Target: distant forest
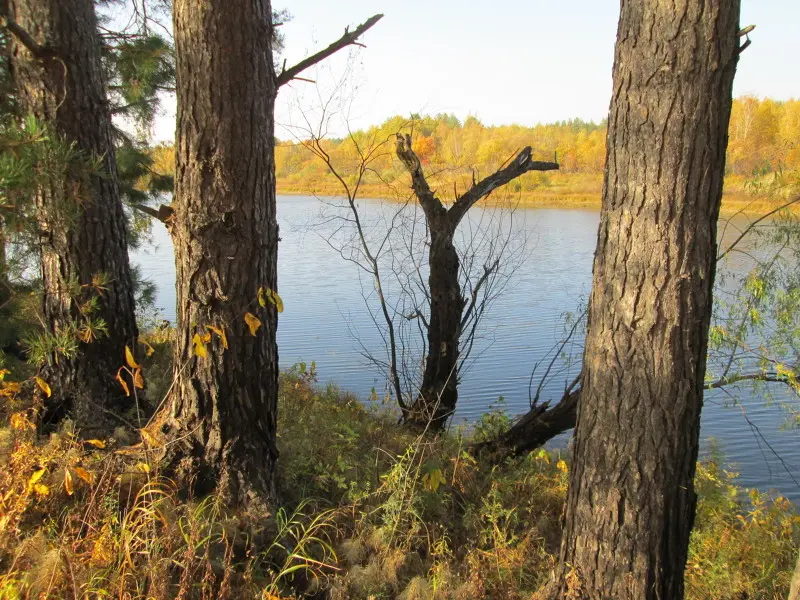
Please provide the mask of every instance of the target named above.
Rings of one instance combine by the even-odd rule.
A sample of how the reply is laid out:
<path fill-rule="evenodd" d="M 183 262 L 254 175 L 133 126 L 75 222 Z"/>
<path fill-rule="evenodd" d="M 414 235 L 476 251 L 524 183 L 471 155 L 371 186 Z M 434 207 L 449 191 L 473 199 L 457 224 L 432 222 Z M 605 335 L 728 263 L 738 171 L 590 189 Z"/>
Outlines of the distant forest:
<path fill-rule="evenodd" d="M 407 173 L 394 154 L 394 134 L 400 131 L 412 133 L 414 149 L 445 200 L 451 198 L 453 189 L 465 189 L 473 180 L 492 173 L 525 146 L 533 146 L 535 160 L 558 160 L 561 168 L 558 172 L 532 172 L 511 183 L 502 193 L 507 196 L 581 204 L 599 202 L 605 157 L 606 125 L 577 119 L 527 127 L 519 125 L 486 126 L 473 116 L 462 122 L 452 114 L 429 115 L 395 116 L 376 126 L 353 132 L 352 138 L 322 140 L 322 144 L 341 173 L 353 179 L 361 161 L 356 144 L 362 149 L 375 149 L 361 186 L 362 196 L 406 196 L 408 192 Z M 800 100 L 778 101 L 746 96 L 734 99 L 730 124 L 726 171 L 726 194 L 745 195 L 748 183 L 773 173 L 797 170 L 800 166 Z M 322 161 L 305 147 L 300 133 L 297 140 L 281 140 L 276 148 L 276 173 L 278 193 L 341 194 L 341 185 Z M 156 170 L 163 172 L 174 172 L 174 159 L 172 146 L 161 146 L 154 149 Z"/>

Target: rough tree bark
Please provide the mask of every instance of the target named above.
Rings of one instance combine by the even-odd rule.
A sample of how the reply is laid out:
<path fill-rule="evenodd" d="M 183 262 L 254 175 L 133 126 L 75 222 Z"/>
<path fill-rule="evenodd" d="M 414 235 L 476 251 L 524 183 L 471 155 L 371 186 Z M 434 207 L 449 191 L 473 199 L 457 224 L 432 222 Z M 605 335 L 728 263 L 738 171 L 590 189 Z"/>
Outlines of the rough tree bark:
<path fill-rule="evenodd" d="M 278 230 L 275 205 L 273 114 L 277 87 L 272 65 L 270 1 L 233 0 L 199 3 L 193 0 L 176 0 L 173 5 L 178 107 L 177 117 L 174 213 L 167 220 L 175 247 L 177 302 L 177 336 L 174 354 L 174 382 L 168 405 L 155 421 L 171 442 L 165 464 L 180 480 L 202 495 L 215 488 L 232 503 L 269 502 L 274 498 L 274 466 L 276 458 L 276 416 L 278 361 L 276 339 L 277 315 L 274 305 L 261 308 L 257 302 L 260 287 L 276 290 Z M 264 325 L 251 336 L 243 317 L 249 312 L 256 314 Z"/>
<path fill-rule="evenodd" d="M 495 190 L 527 172 L 559 169 L 557 163 L 533 161 L 531 147 L 525 148 L 506 166 L 485 179 L 475 183 L 448 208 L 441 201 L 431 189 L 424 175 L 420 160 L 413 151 L 410 137 L 397 134 L 396 154 L 411 176 L 413 190 L 424 212 L 430 234 L 429 267 L 430 316 L 428 326 L 428 348 L 421 386 L 416 398 L 404 412 L 404 422 L 415 428 L 428 428 L 433 431 L 441 431 L 454 411 L 457 403 L 459 343 L 462 327 L 462 317 L 466 302 L 462 295 L 459 280 L 460 262 L 453 241 L 457 227 L 472 206 Z"/>
<path fill-rule="evenodd" d="M 792 579 L 789 593 L 788 600 L 800 600 L 800 553 L 798 553 L 798 557 Z"/>
<path fill-rule="evenodd" d="M 696 502 L 694 480 L 717 249 L 716 228 L 721 198 L 733 80 L 738 54 L 739 0 L 685 0 L 676 4 L 647 0 L 622 0 L 617 38 L 602 209 L 594 267 L 574 451 L 561 553 L 552 591 L 553 598 L 680 599 L 684 593 L 684 569 Z"/>
<path fill-rule="evenodd" d="M 125 363 L 124 346 L 134 348 L 138 333 L 135 319 L 133 289 L 128 258 L 126 224 L 117 184 L 115 154 L 111 136 L 111 120 L 102 76 L 101 51 L 93 0 L 9 0 L 3 21 L 12 34 L 11 67 L 18 90 L 18 99 L 23 111 L 51 124 L 55 132 L 73 144 L 88 159 L 99 159 L 102 173 L 90 173 L 87 168 L 71 168 L 65 179 L 48 186 L 44 183 L 37 199 L 37 215 L 40 227 L 41 269 L 44 290 L 43 309 L 45 322 L 51 333 L 67 329 L 81 319 L 81 304 L 96 295 L 99 304 L 91 316 L 104 319 L 109 333 L 89 343 L 81 343 L 77 358 L 54 357 L 46 375 L 53 393 L 53 417 L 68 410 L 84 433 L 120 423 L 109 419 L 109 413 L 126 410 L 132 403 L 115 380 L 115 373 Z M 100 290 L 92 285 L 93 277 L 104 274 L 108 282 Z M 76 284 L 81 288 L 74 294 Z"/>
<path fill-rule="evenodd" d="M 0 218 L 0 310 L 5 305 L 10 297 L 11 289 L 8 273 L 8 268 L 6 247 L 5 224 L 1 216 Z"/>
<path fill-rule="evenodd" d="M 169 440 L 163 457 L 166 468 L 186 487 L 201 495 L 214 489 L 231 504 L 267 510 L 276 497 L 275 482 L 278 355 L 276 340 L 277 316 L 275 304 L 258 300 L 277 290 L 278 227 L 276 217 L 274 162 L 274 105 L 278 87 L 294 79 L 301 70 L 350 43 L 380 18 L 376 17 L 319 54 L 277 75 L 273 70 L 271 6 L 269 0 L 176 0 L 173 5 L 178 105 L 176 184 L 173 212 L 164 213 L 174 241 L 177 283 L 177 334 L 173 388 L 167 404 L 149 428 L 158 443 Z"/>

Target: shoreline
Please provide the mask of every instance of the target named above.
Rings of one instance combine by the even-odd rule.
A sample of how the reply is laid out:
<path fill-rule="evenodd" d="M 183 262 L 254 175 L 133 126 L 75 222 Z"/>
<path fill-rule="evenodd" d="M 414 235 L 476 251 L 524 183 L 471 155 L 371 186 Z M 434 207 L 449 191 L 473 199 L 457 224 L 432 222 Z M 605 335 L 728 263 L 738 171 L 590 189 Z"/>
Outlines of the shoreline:
<path fill-rule="evenodd" d="M 524 192 L 515 194 L 513 198 L 506 196 L 479 202 L 479 205 L 495 207 L 514 204 L 520 208 L 539 208 L 573 210 L 585 210 L 592 209 L 597 211 L 601 210 L 601 192 L 590 193 L 536 193 Z M 777 200 L 745 194 L 737 191 L 723 194 L 721 214 L 728 215 L 739 213 L 754 215 L 760 215 L 775 209 L 787 201 L 785 199 Z M 277 195 L 294 196 L 344 197 L 335 186 L 321 188 L 316 190 L 300 189 L 295 186 L 282 186 L 279 181 L 277 188 Z M 363 186 L 359 198 L 364 199 L 392 200 L 399 202 L 405 200 L 395 195 L 388 194 L 379 186 Z M 788 209 L 795 215 L 800 215 L 800 201 Z"/>

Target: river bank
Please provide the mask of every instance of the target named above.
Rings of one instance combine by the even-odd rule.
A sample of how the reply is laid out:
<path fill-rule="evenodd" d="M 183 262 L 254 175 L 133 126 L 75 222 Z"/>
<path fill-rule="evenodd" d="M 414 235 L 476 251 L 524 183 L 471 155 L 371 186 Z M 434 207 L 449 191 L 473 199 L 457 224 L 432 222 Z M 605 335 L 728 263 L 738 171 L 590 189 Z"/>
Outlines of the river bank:
<path fill-rule="evenodd" d="M 559 185 L 535 191 L 521 191 L 513 193 L 498 194 L 483 201 L 483 206 L 514 206 L 520 208 L 544 208 L 601 210 L 602 179 L 598 176 L 596 184 L 587 190 L 585 183 L 586 177 L 582 177 L 582 184 L 573 188 L 569 184 Z M 737 181 L 725 184 L 728 189 L 723 196 L 721 214 L 730 216 L 739 213 L 750 215 L 763 215 L 785 204 L 789 199 L 764 193 L 757 194 L 745 191 L 743 182 Z M 337 182 L 319 182 L 311 185 L 278 179 L 277 184 L 278 195 L 297 196 L 342 197 L 342 186 Z M 390 200 L 404 202 L 411 198 L 411 190 L 400 187 L 391 187 L 381 183 L 363 183 L 359 189 L 359 198 L 368 198 Z M 800 201 L 788 208 L 793 214 L 800 215 Z M 453 196 L 445 194 L 446 199 Z"/>

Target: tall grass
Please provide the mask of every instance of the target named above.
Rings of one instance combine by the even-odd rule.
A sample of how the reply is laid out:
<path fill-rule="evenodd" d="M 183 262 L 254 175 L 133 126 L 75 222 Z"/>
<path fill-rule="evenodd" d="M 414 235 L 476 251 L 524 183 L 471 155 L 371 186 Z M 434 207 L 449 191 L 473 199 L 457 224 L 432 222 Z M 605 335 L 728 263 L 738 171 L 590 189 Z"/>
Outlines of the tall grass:
<path fill-rule="evenodd" d="M 467 452 L 471 435 L 486 435 L 509 422 L 493 413 L 468 433 L 459 429 L 438 438 L 417 436 L 397 428 L 395 415 L 378 400 L 363 402 L 332 387 L 316 388 L 313 369 L 297 367 L 280 378 L 279 475 L 283 503 L 269 516 L 231 510 L 214 496 L 187 498 L 159 473 L 158 465 L 130 432 L 121 430 L 111 439 L 81 442 L 68 421 L 48 437 L 37 432 L 35 408 L 28 403 L 30 385 L 0 384 L 3 397 L 0 434 L 0 598 L 236 599 L 241 598 L 420 599 L 531 598 L 549 576 L 559 547 L 569 466 L 558 454 L 541 451 L 491 469 Z M 785 597 L 796 554 L 799 519 L 787 499 L 752 491 L 745 495 L 718 460 L 700 463 L 697 479 L 700 500 L 686 578 L 689 599 L 769 599 Z"/>

